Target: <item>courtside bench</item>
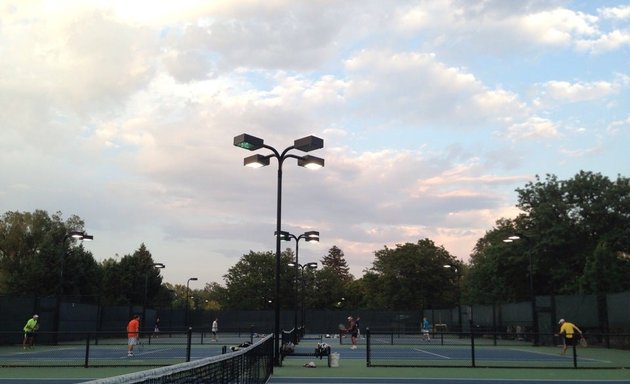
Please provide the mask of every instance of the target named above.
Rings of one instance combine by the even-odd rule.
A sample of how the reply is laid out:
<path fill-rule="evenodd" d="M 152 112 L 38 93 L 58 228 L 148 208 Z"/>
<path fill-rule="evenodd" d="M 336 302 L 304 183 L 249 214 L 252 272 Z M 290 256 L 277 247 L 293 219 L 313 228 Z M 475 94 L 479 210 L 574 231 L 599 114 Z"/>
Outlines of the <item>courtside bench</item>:
<path fill-rule="evenodd" d="M 320 352 L 315 351 L 311 352 L 289 351 L 285 351 L 285 349 L 281 347 L 280 356 L 280 364 L 284 359 L 284 358 L 289 356 L 306 357 L 313 357 L 318 358 L 321 360 L 325 357 L 327 357 L 327 365 L 330 369 L 331 365 L 331 348 L 332 347 L 328 346 Z"/>

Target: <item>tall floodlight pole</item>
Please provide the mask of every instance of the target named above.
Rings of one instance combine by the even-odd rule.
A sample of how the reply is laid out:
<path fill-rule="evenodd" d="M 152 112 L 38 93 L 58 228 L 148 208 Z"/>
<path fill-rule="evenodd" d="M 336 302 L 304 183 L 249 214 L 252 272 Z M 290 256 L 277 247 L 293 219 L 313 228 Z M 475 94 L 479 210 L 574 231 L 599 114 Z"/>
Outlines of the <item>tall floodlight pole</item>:
<path fill-rule="evenodd" d="M 278 161 L 277 184 L 277 198 L 276 233 L 281 233 L 281 212 L 282 190 L 282 166 L 285 159 L 290 158 L 296 158 L 299 166 L 314 169 L 324 167 L 324 159 L 310 155 L 298 156 L 287 153 L 294 149 L 306 152 L 323 148 L 323 139 L 313 136 L 308 136 L 294 141 L 294 145 L 287 147 L 281 152 L 270 146 L 264 144 L 264 140 L 247 134 L 242 134 L 234 138 L 234 145 L 247 150 L 254 151 L 263 148 L 270 150 L 272 153 L 268 155 L 255 154 L 244 159 L 244 165 L 247 166 L 257 168 L 269 165 L 271 157 L 275 157 Z M 275 304 L 274 315 L 275 319 L 274 330 L 274 365 L 279 367 L 280 363 L 280 279 L 281 257 L 281 241 L 280 236 L 276 236 L 275 277 Z"/>
<path fill-rule="evenodd" d="M 539 338 L 538 325 L 537 314 L 536 301 L 534 289 L 533 270 L 533 262 L 531 249 L 528 249 L 527 252 L 528 256 L 529 270 L 529 292 L 531 304 L 532 327 L 533 339 L 533 344 L 538 346 L 539 342 Z M 529 239 L 528 237 L 522 234 L 518 234 L 516 235 L 512 235 L 502 241 L 508 243 L 512 243 L 516 241 L 523 240 L 527 243 Z"/>
<path fill-rule="evenodd" d="M 141 321 L 142 321 L 142 326 L 143 330 L 146 330 L 146 309 L 148 297 L 148 277 L 150 270 L 146 270 L 144 278 L 145 278 L 144 285 L 145 285 L 144 289 L 143 308 L 143 309 Z M 166 266 L 162 263 L 153 263 L 152 265 L 151 263 L 151 268 L 163 269 Z"/>
<path fill-rule="evenodd" d="M 461 300 L 461 289 L 460 278 L 461 276 L 457 267 L 449 264 L 443 265 L 444 268 L 452 269 L 455 272 L 457 281 L 458 291 L 458 318 L 459 332 L 463 332 L 462 325 Z"/>
<path fill-rule="evenodd" d="M 295 263 L 289 263 L 288 265 L 292 267 L 294 266 L 301 270 L 301 288 L 302 286 L 301 293 L 301 324 L 303 330 L 304 328 L 304 324 L 305 312 L 304 310 L 305 306 L 304 302 L 305 292 L 305 281 L 304 270 L 305 268 L 312 269 L 317 269 L 318 265 L 317 262 L 310 262 L 303 265 Z"/>
<path fill-rule="evenodd" d="M 190 323 L 189 306 L 189 302 L 191 297 L 190 294 L 190 290 L 189 285 L 190 281 L 196 281 L 199 279 L 196 277 L 192 277 L 187 280 L 186 295 L 186 308 L 185 315 L 186 327 L 190 329 Z"/>
<path fill-rule="evenodd" d="M 66 254 L 66 241 L 70 239 L 90 241 L 93 240 L 93 236 L 88 234 L 84 231 L 70 231 L 63 236 L 62 243 L 62 251 L 60 259 L 60 272 L 58 293 L 54 322 L 54 327 L 55 331 L 54 338 L 54 344 L 57 344 L 59 331 L 60 331 L 60 319 L 61 301 L 63 294 L 64 271 L 64 267 Z"/>
<path fill-rule="evenodd" d="M 295 300 L 294 323 L 294 329 L 297 333 L 298 323 L 298 268 L 300 267 L 298 253 L 299 255 L 299 242 L 302 238 L 307 242 L 319 242 L 319 231 L 308 231 L 298 236 L 296 236 L 283 230 L 280 234 L 281 240 L 286 241 L 293 239 L 296 241 L 295 250 L 295 263 L 288 264 L 290 266 L 294 266 L 295 272 Z M 303 326 L 303 320 L 302 323 Z"/>

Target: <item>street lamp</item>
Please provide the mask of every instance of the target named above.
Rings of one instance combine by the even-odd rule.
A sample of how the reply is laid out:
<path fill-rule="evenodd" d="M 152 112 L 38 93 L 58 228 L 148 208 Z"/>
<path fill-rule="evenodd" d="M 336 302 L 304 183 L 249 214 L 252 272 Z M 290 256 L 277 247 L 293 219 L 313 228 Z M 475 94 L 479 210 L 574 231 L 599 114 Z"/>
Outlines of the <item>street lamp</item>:
<path fill-rule="evenodd" d="M 142 328 L 146 330 L 146 309 L 148 297 L 148 277 L 150 270 L 146 270 L 144 278 L 145 277 L 144 282 L 145 284 L 143 304 L 142 323 Z M 162 263 L 154 263 L 150 265 L 153 268 L 163 269 L 166 266 Z"/>
<path fill-rule="evenodd" d="M 301 325 L 303 331 L 304 329 L 305 307 L 304 303 L 305 291 L 305 286 L 304 269 L 308 268 L 309 269 L 317 269 L 318 265 L 317 262 L 310 262 L 303 265 L 297 263 L 288 263 L 288 266 L 295 267 L 296 271 L 296 299 L 295 322 L 295 326 L 297 329 L 297 275 L 297 271 L 301 270 L 300 277 L 301 275 Z"/>
<path fill-rule="evenodd" d="M 446 264 L 442 266 L 445 268 L 451 269 L 455 272 L 457 279 L 458 291 L 458 319 L 459 331 L 461 332 L 463 331 L 462 327 L 462 323 L 461 302 L 461 291 L 460 276 L 459 271 L 457 267 L 449 264 Z"/>
<path fill-rule="evenodd" d="M 189 285 L 190 281 L 196 281 L 199 279 L 196 277 L 192 277 L 187 280 L 186 291 L 186 305 L 185 316 L 186 324 L 187 328 L 190 328 L 189 303 L 190 299 L 190 296 L 191 298 Z"/>
<path fill-rule="evenodd" d="M 269 165 L 271 157 L 275 157 L 278 161 L 277 184 L 277 204 L 276 233 L 281 233 L 282 168 L 284 160 L 288 158 L 296 158 L 299 166 L 314 169 L 324 167 L 324 159 L 309 155 L 303 156 L 298 156 L 288 153 L 295 148 L 300 151 L 307 152 L 323 148 L 323 139 L 313 136 L 309 136 L 295 140 L 293 145 L 286 148 L 281 152 L 270 146 L 265 144 L 263 139 L 252 136 L 248 134 L 242 134 L 235 137 L 233 142 L 235 146 L 248 150 L 253 151 L 263 148 L 270 150 L 272 153 L 268 155 L 255 154 L 244 159 L 244 165 L 256 168 Z M 275 322 L 274 327 L 274 365 L 279 367 L 280 363 L 279 355 L 280 349 L 280 296 L 281 240 L 280 236 L 276 236 L 275 274 L 274 311 Z"/>
<path fill-rule="evenodd" d="M 534 289 L 533 272 L 533 262 L 531 249 L 527 251 L 528 256 L 529 268 L 529 292 L 531 304 L 532 322 L 532 330 L 534 341 L 533 339 L 534 345 L 538 345 L 539 341 L 538 328 L 536 301 Z M 529 241 L 529 238 L 521 234 L 516 235 L 512 235 L 502 241 L 508 243 L 512 243 L 516 241 L 523 240 L 527 242 Z"/>
<path fill-rule="evenodd" d="M 62 251 L 60 259 L 60 273 L 58 293 L 54 323 L 55 332 L 54 339 L 54 343 L 57 343 L 58 334 L 60 329 L 60 317 L 61 301 L 63 294 L 64 265 L 65 261 L 66 251 L 65 247 L 66 245 L 66 241 L 70 239 L 77 240 L 82 240 L 89 241 L 93 240 L 93 236 L 88 234 L 84 231 L 70 231 L 63 236 L 62 243 Z"/>
<path fill-rule="evenodd" d="M 298 280 L 298 268 L 300 267 L 304 268 L 299 264 L 298 252 L 299 254 L 299 241 L 304 238 L 306 242 L 319 242 L 319 231 L 308 231 L 298 236 L 296 236 L 290 233 L 285 231 L 281 231 L 280 234 L 281 240 L 285 241 L 289 241 L 293 238 L 296 242 L 295 251 L 295 263 L 290 263 L 289 266 L 295 266 L 295 302 L 294 325 L 294 330 L 297 331 L 298 322 L 297 317 L 298 308 L 297 310 L 298 292 L 297 284 Z M 317 265 L 315 262 L 315 269 Z"/>

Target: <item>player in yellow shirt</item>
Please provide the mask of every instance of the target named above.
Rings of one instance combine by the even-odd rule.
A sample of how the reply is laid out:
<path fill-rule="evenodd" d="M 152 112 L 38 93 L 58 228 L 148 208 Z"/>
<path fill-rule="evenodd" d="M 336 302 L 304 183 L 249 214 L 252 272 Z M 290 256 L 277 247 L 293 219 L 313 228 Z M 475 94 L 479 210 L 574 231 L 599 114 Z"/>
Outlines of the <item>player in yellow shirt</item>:
<path fill-rule="evenodd" d="M 578 339 L 582 336 L 582 331 L 574 324 L 569 322 L 564 319 L 560 319 L 559 323 L 560 327 L 560 334 L 563 338 L 563 346 L 561 354 L 564 355 L 569 345 L 573 346 Z M 574 334 L 577 332 L 580 336 L 578 337 Z"/>
<path fill-rule="evenodd" d="M 23 329 L 25 333 L 23 341 L 23 349 L 29 348 L 33 347 L 35 332 L 39 329 L 38 318 L 40 317 L 36 314 L 31 318 L 29 319 Z"/>

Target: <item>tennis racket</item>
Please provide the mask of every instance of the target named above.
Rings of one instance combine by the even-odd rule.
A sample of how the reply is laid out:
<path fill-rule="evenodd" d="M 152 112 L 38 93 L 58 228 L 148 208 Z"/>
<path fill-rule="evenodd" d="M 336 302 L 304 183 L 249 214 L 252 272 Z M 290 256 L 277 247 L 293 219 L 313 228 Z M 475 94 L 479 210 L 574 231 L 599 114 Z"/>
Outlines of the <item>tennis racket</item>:
<path fill-rule="evenodd" d="M 141 353 L 144 351 L 144 343 L 139 339 L 138 338 L 138 342 L 136 346 L 138 352 Z"/>
<path fill-rule="evenodd" d="M 579 342 L 582 347 L 587 347 L 588 345 L 586 338 L 582 336 L 579 341 Z"/>
<path fill-rule="evenodd" d="M 347 331 L 347 330 L 344 324 L 340 323 L 339 322 L 339 326 L 338 326 L 340 331 Z"/>

